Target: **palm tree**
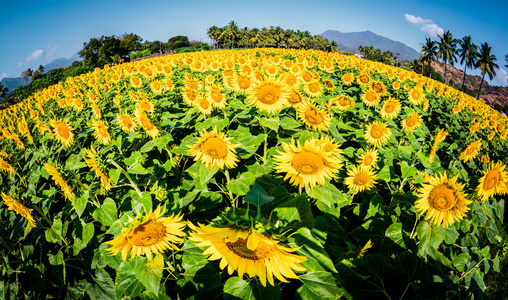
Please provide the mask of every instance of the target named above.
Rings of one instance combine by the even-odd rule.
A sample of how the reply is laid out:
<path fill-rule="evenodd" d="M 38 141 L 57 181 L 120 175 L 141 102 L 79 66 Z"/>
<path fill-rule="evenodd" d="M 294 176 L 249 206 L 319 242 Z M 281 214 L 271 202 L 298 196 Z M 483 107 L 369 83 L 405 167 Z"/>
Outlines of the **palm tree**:
<path fill-rule="evenodd" d="M 207 36 L 211 39 L 214 49 L 215 49 L 216 44 L 218 37 L 219 28 L 216 26 L 211 26 L 207 31 Z"/>
<path fill-rule="evenodd" d="M 256 49 L 257 48 L 259 43 L 262 41 L 263 36 L 261 31 L 257 28 L 253 28 L 251 31 L 251 36 L 250 41 L 255 44 Z"/>
<path fill-rule="evenodd" d="M 447 62 L 451 63 L 452 67 L 457 60 L 456 56 L 457 52 L 456 45 L 457 40 L 453 38 L 453 34 L 448 31 L 446 31 L 442 36 L 438 35 L 440 39 L 439 44 L 439 50 L 437 54 L 437 57 L 442 59 L 445 65 L 444 76 L 446 85 L 448 81 L 446 77 L 447 66 Z"/>
<path fill-rule="evenodd" d="M 500 69 L 496 62 L 497 60 L 495 55 L 491 54 L 491 47 L 486 43 L 482 43 L 478 58 L 476 60 L 476 66 L 481 69 L 482 76 L 482 80 L 478 92 L 477 99 L 479 99 L 480 94 L 485 75 L 488 74 L 491 81 L 496 74 L 496 69 Z"/>
<path fill-rule="evenodd" d="M 426 38 L 426 42 L 425 44 L 421 44 L 422 46 L 422 50 L 420 51 L 421 55 L 420 59 L 423 63 L 427 63 L 429 67 L 429 77 L 432 78 L 432 71 L 431 64 L 437 57 L 438 49 L 437 42 L 432 40 L 428 37 Z"/>
<path fill-rule="evenodd" d="M 5 99 L 7 96 L 8 92 L 8 88 L 4 86 L 0 83 L 0 99 Z"/>
<path fill-rule="evenodd" d="M 459 42 L 460 48 L 458 51 L 461 64 L 464 64 L 464 73 L 463 82 L 461 90 L 462 92 L 464 89 L 466 74 L 466 69 L 475 67 L 475 62 L 478 57 L 478 53 L 477 46 L 471 42 L 471 36 L 464 36 Z"/>
<path fill-rule="evenodd" d="M 224 29 L 224 30 L 221 34 L 220 38 L 226 38 L 231 40 L 231 48 L 234 49 L 234 41 L 237 37 L 238 38 L 239 33 L 239 29 L 237 24 L 236 22 L 232 20 Z"/>

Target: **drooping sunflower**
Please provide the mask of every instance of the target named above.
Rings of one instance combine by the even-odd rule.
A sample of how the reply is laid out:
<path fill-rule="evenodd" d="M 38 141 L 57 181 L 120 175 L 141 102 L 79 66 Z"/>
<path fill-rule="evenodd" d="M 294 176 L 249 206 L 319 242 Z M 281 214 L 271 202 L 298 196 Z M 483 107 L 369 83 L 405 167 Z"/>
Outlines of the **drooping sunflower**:
<path fill-rule="evenodd" d="M 366 168 L 369 168 L 374 167 L 379 159 L 379 154 L 377 150 L 375 149 L 369 149 L 362 154 L 358 156 L 357 163 Z"/>
<path fill-rule="evenodd" d="M 389 127 L 385 123 L 375 121 L 367 125 L 364 137 L 367 143 L 376 147 L 381 146 L 387 143 L 392 133 Z"/>
<path fill-rule="evenodd" d="M 384 119 L 390 119 L 390 120 L 395 118 L 400 114 L 401 108 L 401 104 L 399 100 L 389 97 L 385 102 L 380 112 L 381 117 Z"/>
<path fill-rule="evenodd" d="M 186 225 L 186 221 L 181 221 L 183 217 L 181 214 L 164 217 L 166 211 L 165 207 L 158 206 L 154 211 L 150 210 L 144 217 L 141 215 L 131 221 L 128 227 L 122 229 L 122 233 L 110 241 L 105 243 L 113 246 L 107 249 L 111 255 L 116 255 L 121 252 L 123 261 L 125 261 L 130 250 L 131 260 L 136 256 L 146 255 L 150 261 L 152 258 L 152 254 L 162 253 L 167 249 L 181 250 L 174 244 L 179 244 L 183 242 L 184 233 L 183 229 Z"/>
<path fill-rule="evenodd" d="M 238 159 L 236 155 L 235 145 L 231 143 L 231 137 L 226 137 L 224 133 L 218 132 L 215 127 L 211 132 L 203 131 L 198 139 L 197 143 L 189 146 L 189 153 L 193 156 L 195 161 L 201 160 L 206 166 L 206 167 L 210 169 L 216 166 L 223 170 L 225 165 L 228 168 L 232 168 L 236 167 Z"/>
<path fill-rule="evenodd" d="M 483 172 L 483 176 L 479 180 L 478 185 L 476 190 L 482 201 L 486 201 L 495 195 L 500 195 L 506 190 L 508 182 L 508 172 L 504 171 L 506 166 L 499 162 L 494 164 L 492 161 L 486 171 Z"/>
<path fill-rule="evenodd" d="M 382 97 L 386 95 L 387 93 L 387 91 L 385 85 L 380 81 L 372 81 L 370 85 L 371 89 L 375 91 L 378 95 L 378 96 Z"/>
<path fill-rule="evenodd" d="M 266 112 L 270 114 L 277 113 L 283 109 L 288 103 L 288 99 L 290 96 L 290 88 L 280 80 L 275 78 L 268 78 L 259 82 L 252 88 L 252 92 L 248 94 L 247 99 L 248 103 L 252 105 L 258 109 Z"/>
<path fill-rule="evenodd" d="M 294 271 L 302 272 L 307 270 L 299 264 L 304 262 L 307 258 L 290 253 L 297 250 L 280 245 L 278 241 L 273 239 L 267 234 L 260 233 L 253 229 L 241 229 L 226 227 L 221 228 L 202 225 L 195 226 L 189 222 L 189 227 L 194 230 L 189 239 L 194 242 L 200 247 L 208 247 L 203 253 L 205 255 L 212 255 L 207 259 L 211 261 L 220 259 L 220 269 L 227 269 L 230 276 L 236 270 L 238 273 L 238 277 L 242 278 L 245 273 L 251 278 L 258 277 L 262 285 L 266 286 L 267 280 L 272 286 L 275 285 L 273 277 L 275 277 L 282 282 L 288 282 L 287 278 L 298 279 Z"/>
<path fill-rule="evenodd" d="M 102 159 L 98 156 L 96 151 L 92 145 L 90 149 L 85 149 L 86 156 L 85 161 L 86 163 L 92 171 L 95 171 L 96 176 L 99 178 L 105 189 L 107 191 L 111 189 L 113 181 L 106 173 L 105 165 Z"/>
<path fill-rule="evenodd" d="M 94 103 L 92 103 L 91 106 L 92 111 L 93 115 L 96 119 L 101 119 L 102 115 L 101 111 L 98 105 Z"/>
<path fill-rule="evenodd" d="M 0 158 L 0 170 L 5 173 L 8 174 L 14 172 L 14 168 L 6 161 L 1 157 Z"/>
<path fill-rule="evenodd" d="M 404 131 L 413 131 L 417 128 L 422 125 L 423 121 L 421 115 L 416 112 L 414 112 L 410 114 L 406 118 L 401 121 L 401 125 Z"/>
<path fill-rule="evenodd" d="M 482 139 L 479 139 L 479 140 L 471 142 L 461 154 L 460 153 L 459 159 L 464 162 L 471 161 L 475 158 L 476 158 L 483 145 L 482 143 Z"/>
<path fill-rule="evenodd" d="M 74 135 L 72 131 L 73 129 L 69 123 L 69 121 L 64 119 L 65 120 L 54 119 L 49 122 L 52 127 L 53 127 L 54 138 L 67 148 L 71 146 L 74 142 Z"/>
<path fill-rule="evenodd" d="M 468 195 L 461 193 L 465 185 L 456 183 L 458 175 L 449 179 L 445 171 L 443 174 L 437 174 L 434 176 L 427 176 L 428 184 L 423 184 L 422 188 L 418 189 L 418 199 L 415 204 L 416 210 L 422 213 L 426 213 L 425 219 L 430 221 L 438 226 L 442 224 L 447 227 L 457 221 L 461 220 L 470 209 L 468 206 L 472 202 L 465 197 Z"/>
<path fill-rule="evenodd" d="M 135 121 L 141 126 L 142 126 L 145 131 L 145 133 L 153 139 L 157 137 L 160 132 L 158 128 L 153 124 L 148 116 L 145 111 L 143 111 L 135 110 Z"/>
<path fill-rule="evenodd" d="M 336 177 L 334 173 L 337 173 L 340 166 L 340 160 L 332 152 L 323 150 L 323 144 L 315 139 L 309 139 L 302 146 L 299 142 L 295 143 L 293 139 L 290 144 L 282 142 L 283 151 L 278 151 L 278 155 L 274 156 L 276 166 L 275 168 L 278 173 L 286 173 L 284 180 L 289 179 L 291 184 L 300 188 L 308 187 L 313 188 L 316 184 L 325 185 L 325 179 L 330 179 Z"/>
<path fill-rule="evenodd" d="M 134 132 L 137 126 L 136 125 L 133 119 L 129 114 L 125 113 L 123 114 L 118 114 L 117 117 L 117 123 L 120 127 L 122 131 L 130 133 L 130 132 Z"/>
<path fill-rule="evenodd" d="M 369 107 L 371 107 L 375 106 L 379 103 L 381 98 L 375 91 L 371 89 L 367 89 L 361 96 L 361 99 L 364 104 Z"/>
<path fill-rule="evenodd" d="M 338 162 L 340 167 L 342 166 L 341 162 L 343 161 L 343 156 L 342 156 L 344 152 L 341 148 L 340 150 L 340 144 L 335 142 L 333 139 L 328 136 L 324 135 L 326 136 L 322 136 L 318 139 L 315 141 L 319 144 L 321 144 L 323 150 L 331 152 L 336 159 L 336 162 Z"/>
<path fill-rule="evenodd" d="M 4 202 L 7 205 L 8 209 L 13 211 L 27 219 L 27 220 L 31 227 L 35 227 L 36 223 L 31 213 L 32 209 L 27 208 L 27 207 L 13 198 L 7 195 L 3 192 L 2 191 L 1 195 Z"/>
<path fill-rule="evenodd" d="M 377 175 L 372 168 L 369 168 L 362 165 L 354 166 L 347 172 L 348 176 L 344 179 L 344 183 L 353 194 L 356 194 L 363 191 L 372 189 L 377 182 L 378 178 Z"/>
<path fill-rule="evenodd" d="M 111 141 L 111 137 L 108 131 L 108 128 L 103 121 L 99 120 L 92 120 L 92 124 L 91 125 L 94 130 L 93 135 L 96 139 L 98 141 L 102 144 L 105 145 L 109 145 Z"/>
<path fill-rule="evenodd" d="M 303 120 L 305 124 L 315 130 L 324 131 L 328 131 L 330 124 L 331 117 L 327 111 L 322 110 L 318 108 L 312 103 L 304 101 L 304 103 L 298 107 L 298 117 Z"/>
<path fill-rule="evenodd" d="M 46 170 L 52 178 L 55 183 L 59 186 L 60 186 L 61 190 L 66 198 L 71 201 L 73 200 L 73 196 L 71 187 L 69 185 L 62 176 L 55 166 L 50 165 L 44 162 L 44 166 Z"/>
<path fill-rule="evenodd" d="M 489 164 L 490 160 L 490 157 L 487 155 L 483 155 L 480 159 L 481 163 L 485 165 Z"/>

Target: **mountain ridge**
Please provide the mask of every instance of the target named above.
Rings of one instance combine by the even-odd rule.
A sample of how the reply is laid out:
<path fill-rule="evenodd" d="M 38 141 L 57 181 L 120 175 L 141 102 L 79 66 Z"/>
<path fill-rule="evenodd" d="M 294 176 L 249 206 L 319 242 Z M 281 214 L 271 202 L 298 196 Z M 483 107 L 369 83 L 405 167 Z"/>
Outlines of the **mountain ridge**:
<path fill-rule="evenodd" d="M 372 46 L 381 50 L 382 51 L 386 51 L 388 50 L 395 54 L 399 52 L 399 59 L 404 60 L 409 60 L 418 59 L 420 56 L 419 52 L 401 42 L 395 41 L 383 36 L 377 34 L 369 30 L 358 32 L 350 32 L 346 33 L 335 30 L 327 30 L 320 35 L 339 44 L 339 49 L 346 51 L 358 52 L 357 49 L 360 45 L 365 46 Z"/>

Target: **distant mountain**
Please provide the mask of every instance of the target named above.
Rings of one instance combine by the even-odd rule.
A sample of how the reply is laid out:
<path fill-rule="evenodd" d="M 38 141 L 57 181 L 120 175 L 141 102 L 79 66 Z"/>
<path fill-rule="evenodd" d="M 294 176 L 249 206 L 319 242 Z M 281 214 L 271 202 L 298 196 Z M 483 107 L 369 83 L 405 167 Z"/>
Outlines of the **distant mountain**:
<path fill-rule="evenodd" d="M 49 63 L 44 66 L 44 72 L 46 73 L 51 70 L 54 69 L 70 66 L 73 62 L 78 61 L 82 61 L 82 58 L 76 53 L 70 58 L 60 58 L 56 59 Z M 8 88 L 9 92 L 13 91 L 19 86 L 27 82 L 23 82 L 21 77 L 9 78 L 7 77 L 0 80 L 0 83 L 4 86 Z M 32 80 L 29 78 L 28 83 Z"/>
<path fill-rule="evenodd" d="M 400 53 L 399 58 L 403 60 L 409 60 L 418 59 L 420 56 L 419 52 L 404 44 L 376 34 L 370 31 L 356 32 L 344 33 L 334 30 L 327 30 L 320 35 L 330 40 L 336 41 L 340 49 L 346 51 L 352 51 L 357 52 L 356 50 L 360 45 L 365 46 L 372 46 L 383 51 L 389 50 L 393 53 Z"/>

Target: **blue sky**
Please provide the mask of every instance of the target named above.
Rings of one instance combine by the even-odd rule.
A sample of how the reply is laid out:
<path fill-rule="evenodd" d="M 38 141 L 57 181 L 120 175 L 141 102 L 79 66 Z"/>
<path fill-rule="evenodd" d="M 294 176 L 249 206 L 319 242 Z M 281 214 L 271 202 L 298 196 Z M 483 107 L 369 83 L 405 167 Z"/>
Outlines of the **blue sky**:
<path fill-rule="evenodd" d="M 418 51 L 427 36 L 433 36 L 443 30 L 449 30 L 456 39 L 470 34 L 473 42 L 478 45 L 486 41 L 491 46 L 501 68 L 493 84 L 506 86 L 508 75 L 505 58 L 508 53 L 508 1 L 473 1 L 469 0 L 455 1 L 389 1 L 376 1 L 356 0 L 338 1 L 318 0 L 310 1 L 222 0 L 208 1 L 194 0 L 190 1 L 154 0 L 132 1 L 86 0 L 37 1 L 33 0 L 13 1 L 2 0 L 0 7 L 0 77 L 17 77 L 28 68 L 37 69 L 39 65 L 44 65 L 57 58 L 69 58 L 80 50 L 90 38 L 105 35 L 116 35 L 133 32 L 150 41 L 158 40 L 165 41 L 176 35 L 186 35 L 192 40 L 210 41 L 206 36 L 207 29 L 212 26 L 225 26 L 233 19 L 241 27 L 256 28 L 279 26 L 285 29 L 307 30 L 314 34 L 320 34 L 328 29 L 349 32 L 370 30 L 375 33 L 406 44 Z"/>

